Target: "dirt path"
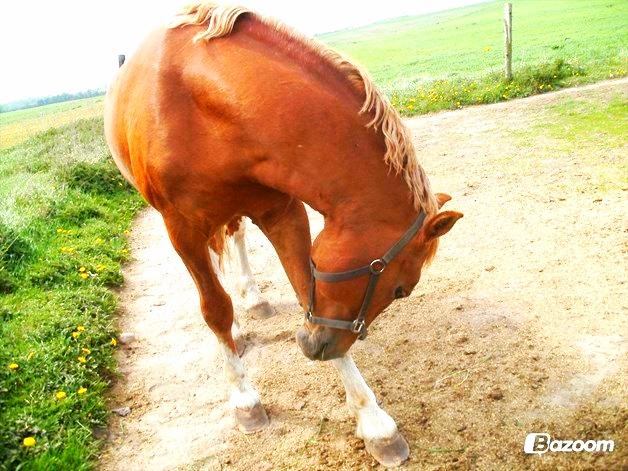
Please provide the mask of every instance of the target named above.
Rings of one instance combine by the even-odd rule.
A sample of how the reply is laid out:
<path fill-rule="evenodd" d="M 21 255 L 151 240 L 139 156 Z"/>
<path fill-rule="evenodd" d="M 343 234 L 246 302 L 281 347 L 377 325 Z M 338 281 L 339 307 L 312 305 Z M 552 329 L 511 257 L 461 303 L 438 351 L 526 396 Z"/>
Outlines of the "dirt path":
<path fill-rule="evenodd" d="M 410 469 L 456 469 L 583 468 L 617 468 L 628 462 L 626 443 L 628 437 L 626 277 L 626 189 L 595 190 L 595 165 L 582 165 L 579 154 L 555 150 L 542 139 L 523 145 L 516 132 L 544 123 L 548 105 L 567 99 L 608 100 L 615 94 L 628 98 L 628 79 L 511 102 L 409 119 L 424 164 L 435 189 L 453 195 L 450 207 L 465 212 L 465 218 L 444 238 L 435 261 L 411 296 L 394 304 L 371 329 L 368 340 L 353 347 L 354 357 L 364 376 L 411 445 Z M 303 316 L 270 244 L 252 224 L 248 234 L 253 269 L 263 293 L 277 310 L 277 316 L 266 320 L 242 319 L 248 343 L 244 361 L 272 420 L 268 430 L 248 437 L 234 430 L 215 339 L 200 317 L 196 291 L 185 269 L 168 242 L 162 222 L 153 210 L 141 214 L 132 233 L 135 261 L 126 267 L 119 328 L 135 333 L 138 340 L 119 349 L 120 378 L 111 395 L 112 406 L 131 406 L 131 415 L 112 420 L 111 437 L 101 459 L 103 470 L 218 469 L 369 469 L 379 467 L 353 436 L 354 423 L 345 407 L 343 388 L 331 365 L 306 361 L 292 337 Z M 522 454 L 523 439 L 530 430 L 566 439 L 615 439 L 618 446 L 613 454 L 562 454 L 531 456 Z M 595 150 L 601 159 L 626 159 L 625 147 Z M 311 213 L 314 232 L 321 229 L 321 217 Z"/>

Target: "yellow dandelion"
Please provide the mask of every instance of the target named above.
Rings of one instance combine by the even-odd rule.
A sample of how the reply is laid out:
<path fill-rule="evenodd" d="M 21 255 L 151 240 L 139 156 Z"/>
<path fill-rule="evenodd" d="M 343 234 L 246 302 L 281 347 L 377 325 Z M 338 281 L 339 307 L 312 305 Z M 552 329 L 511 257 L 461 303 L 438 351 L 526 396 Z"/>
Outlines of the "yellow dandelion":
<path fill-rule="evenodd" d="M 126 230 L 122 233 L 127 236 L 130 235 L 130 231 L 128 230 Z"/>
<path fill-rule="evenodd" d="M 30 436 L 29 437 L 25 437 L 23 440 L 23 446 L 26 447 L 31 447 L 35 445 L 36 444 L 36 440 L 34 437 Z"/>
<path fill-rule="evenodd" d="M 90 276 L 89 275 L 88 273 L 80 273 L 79 277 L 80 276 L 82 279 L 86 279 Z"/>
<path fill-rule="evenodd" d="M 83 364 L 87 362 L 87 360 L 85 356 L 80 356 L 76 358 L 80 363 L 84 363 Z"/>
<path fill-rule="evenodd" d="M 16 363 L 10 363 L 8 366 L 9 369 L 12 370 L 17 370 L 19 367 L 20 366 Z"/>
<path fill-rule="evenodd" d="M 83 387 L 81 387 L 77 390 L 77 394 L 82 395 L 86 393 L 87 392 L 87 388 Z"/>
<path fill-rule="evenodd" d="M 76 329 L 77 331 L 82 332 L 86 330 L 84 326 L 82 325 L 78 325 Z"/>
<path fill-rule="evenodd" d="M 79 269 L 79 272 L 85 272 L 86 270 L 87 269 L 83 266 L 82 265 Z"/>
<path fill-rule="evenodd" d="M 103 239 L 99 238 L 96 238 L 95 240 L 95 244 L 99 245 L 103 243 L 104 242 Z"/>
<path fill-rule="evenodd" d="M 63 391 L 58 391 L 55 395 L 55 396 L 57 400 L 62 400 L 66 398 L 67 396 L 67 394 Z"/>
<path fill-rule="evenodd" d="M 71 334 L 74 339 L 76 339 L 80 336 L 80 332 L 76 331 L 73 331 L 75 332 L 71 332 L 73 333 Z"/>
<path fill-rule="evenodd" d="M 110 344 L 115 347 L 117 344 L 117 340 L 115 338 L 111 338 Z"/>
<path fill-rule="evenodd" d="M 91 350 L 87 348 L 82 348 L 81 351 L 87 355 L 89 355 L 91 352 Z"/>

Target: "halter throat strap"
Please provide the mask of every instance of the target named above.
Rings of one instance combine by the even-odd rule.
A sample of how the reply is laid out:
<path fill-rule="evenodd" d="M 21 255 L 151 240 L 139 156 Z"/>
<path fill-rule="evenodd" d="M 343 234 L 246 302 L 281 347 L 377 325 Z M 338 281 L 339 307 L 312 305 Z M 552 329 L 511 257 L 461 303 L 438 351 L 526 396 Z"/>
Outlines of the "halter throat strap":
<path fill-rule="evenodd" d="M 304 319 L 313 324 L 344 330 L 349 330 L 354 333 L 358 334 L 358 339 L 363 340 L 367 335 L 366 316 L 379 279 L 386 267 L 403 249 L 414 237 L 422 227 L 425 220 L 426 214 L 422 211 L 410 227 L 402 236 L 381 258 L 375 259 L 365 266 L 356 269 L 340 272 L 322 272 L 316 269 L 314 262 L 310 258 L 311 277 L 309 295 L 309 306 Z M 349 321 L 319 317 L 314 315 L 315 285 L 317 280 L 330 283 L 342 282 L 366 275 L 370 275 L 369 280 L 359 312 L 355 320 Z"/>

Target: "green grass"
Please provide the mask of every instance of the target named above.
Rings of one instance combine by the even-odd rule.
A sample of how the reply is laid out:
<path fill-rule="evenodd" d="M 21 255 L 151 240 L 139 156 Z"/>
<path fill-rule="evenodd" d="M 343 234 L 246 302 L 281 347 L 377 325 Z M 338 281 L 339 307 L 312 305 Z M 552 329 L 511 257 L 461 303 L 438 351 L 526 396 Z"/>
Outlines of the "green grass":
<path fill-rule="evenodd" d="M 93 118 L 50 130 L 9 149 L 0 150 L 0 366 L 0 469 L 89 469 L 99 448 L 93 433 L 97 428 L 106 426 L 107 416 L 104 394 L 114 369 L 113 345 L 116 299 L 110 288 L 121 285 L 122 279 L 120 264 L 128 258 L 125 233 L 138 209 L 143 206 L 141 199 L 124 181 L 108 156 L 102 132 L 102 119 Z M 31 447 L 22 446 L 25 437 L 34 437 L 37 443 Z M 64 392 L 66 396 L 63 400 L 56 397 L 57 392 Z"/>
<path fill-rule="evenodd" d="M 551 120 L 549 124 L 535 129 L 540 134 L 545 134 L 554 139 L 560 141 L 571 149 L 588 145 L 598 148 L 602 142 L 605 148 L 614 148 L 625 146 L 628 133 L 628 104 L 622 96 L 617 96 L 607 103 L 592 102 L 587 100 L 575 100 L 571 99 L 550 107 L 549 111 L 555 119 Z M 628 171 L 623 175 L 628 179 Z"/>
<path fill-rule="evenodd" d="M 50 128 L 57 127 L 73 122 L 79 119 L 101 116 L 103 111 L 103 96 L 94 97 L 58 103 L 37 107 L 3 113 L 0 113 L 0 149 L 8 148 L 23 141 L 29 137 Z"/>
<path fill-rule="evenodd" d="M 470 104 L 488 103 L 626 75 L 628 64 L 626 49 L 628 42 L 628 2 L 621 0 L 568 1 L 564 0 L 513 0 L 513 55 L 514 81 L 510 84 L 502 80 L 503 28 L 502 23 L 503 1 L 492 2 L 421 16 L 400 18 L 360 28 L 321 35 L 319 39 L 355 59 L 369 70 L 375 80 L 392 98 L 395 105 L 406 115 L 456 108 Z"/>
<path fill-rule="evenodd" d="M 616 94 L 602 99 L 598 97 L 573 99 L 565 98 L 556 104 L 548 106 L 539 119 L 540 122 L 522 130 L 513 131 L 512 135 L 521 147 L 533 149 L 526 159 L 508 158 L 507 166 L 538 166 L 539 160 L 556 159 L 557 165 L 568 165 L 574 161 L 582 170 L 582 178 L 576 181 L 561 181 L 556 183 L 558 188 L 575 188 L 580 192 L 599 196 L 606 192 L 628 190 L 628 161 L 626 157 L 626 135 L 628 135 L 628 105 L 625 94 Z"/>

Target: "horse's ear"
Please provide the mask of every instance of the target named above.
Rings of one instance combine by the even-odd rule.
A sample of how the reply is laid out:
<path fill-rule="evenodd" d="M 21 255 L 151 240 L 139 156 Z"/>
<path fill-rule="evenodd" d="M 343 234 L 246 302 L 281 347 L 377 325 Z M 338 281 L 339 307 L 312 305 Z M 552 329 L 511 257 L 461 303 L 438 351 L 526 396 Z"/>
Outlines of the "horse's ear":
<path fill-rule="evenodd" d="M 439 209 L 446 203 L 452 199 L 450 195 L 443 193 L 436 193 L 435 195 L 437 200 Z"/>
<path fill-rule="evenodd" d="M 463 217 L 463 214 L 455 211 L 445 211 L 437 214 L 427 220 L 424 228 L 427 240 L 429 240 L 437 238 L 445 234 L 453 227 L 457 220 Z"/>

